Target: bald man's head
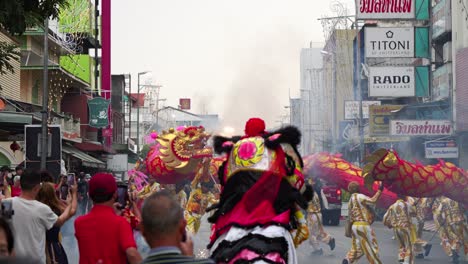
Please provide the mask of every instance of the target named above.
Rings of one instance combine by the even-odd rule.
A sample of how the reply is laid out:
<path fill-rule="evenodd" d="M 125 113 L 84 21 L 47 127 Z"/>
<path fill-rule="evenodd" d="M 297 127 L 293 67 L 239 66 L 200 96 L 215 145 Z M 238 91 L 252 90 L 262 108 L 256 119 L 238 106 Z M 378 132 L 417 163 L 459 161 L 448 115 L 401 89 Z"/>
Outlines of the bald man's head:
<path fill-rule="evenodd" d="M 146 235 L 156 239 L 160 236 L 165 236 L 174 234 L 178 232 L 180 225 L 183 220 L 183 211 L 179 204 L 172 194 L 168 191 L 164 190 L 154 193 L 145 199 L 142 209 L 142 223 L 144 231 Z"/>

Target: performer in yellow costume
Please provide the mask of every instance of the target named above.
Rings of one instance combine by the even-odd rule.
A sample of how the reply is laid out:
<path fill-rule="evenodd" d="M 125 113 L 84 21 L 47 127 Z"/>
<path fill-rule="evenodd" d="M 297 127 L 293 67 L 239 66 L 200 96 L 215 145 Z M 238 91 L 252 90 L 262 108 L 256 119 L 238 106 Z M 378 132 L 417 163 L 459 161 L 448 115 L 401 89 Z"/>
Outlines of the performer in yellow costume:
<path fill-rule="evenodd" d="M 323 251 L 319 243 L 320 242 L 324 243 L 329 245 L 331 250 L 334 250 L 335 246 L 335 239 L 325 232 L 322 222 L 322 218 L 320 200 L 317 192 L 314 192 L 312 200 L 309 204 L 307 211 L 308 215 L 307 217 L 309 228 L 310 234 L 309 241 L 314 250 L 312 254 L 322 255 Z"/>
<path fill-rule="evenodd" d="M 438 206 L 438 211 L 437 220 L 443 232 L 441 239 L 444 250 L 452 259 L 453 263 L 459 263 L 460 254 L 460 250 L 463 249 L 463 254 L 466 261 L 468 253 L 468 230 L 464 216 L 464 213 L 458 202 L 445 197 L 442 197 Z"/>
<path fill-rule="evenodd" d="M 432 245 L 426 241 L 422 239 L 424 224 L 426 216 L 426 209 L 428 208 L 430 199 L 426 198 L 419 198 L 407 197 L 406 201 L 407 201 L 408 205 L 412 207 L 416 214 L 412 216 L 412 223 L 411 227 L 412 237 L 416 236 L 415 237 L 415 241 L 413 241 L 414 253 L 416 258 L 422 259 L 429 254 L 432 247 Z"/>
<path fill-rule="evenodd" d="M 347 252 L 347 257 L 343 260 L 342 264 L 351 264 L 355 263 L 365 254 L 369 263 L 372 264 L 382 264 L 382 263 L 378 254 L 378 246 L 375 234 L 371 226 L 374 219 L 370 208 L 368 207 L 375 205 L 382 193 L 384 187 L 382 183 L 375 195 L 371 198 L 365 195 L 359 193 L 359 184 L 356 182 L 351 182 L 348 187 L 348 190 L 351 194 L 350 200 L 348 206 L 350 222 L 352 223 L 352 230 L 351 234 L 352 242 L 351 249 Z"/>
<path fill-rule="evenodd" d="M 194 235 L 197 233 L 200 227 L 201 219 L 205 212 L 208 206 L 217 202 L 215 195 L 209 190 L 213 187 L 213 182 L 201 182 L 199 187 L 193 189 L 188 200 L 185 212 L 185 219 L 187 222 L 187 231 Z"/>
<path fill-rule="evenodd" d="M 401 195 L 398 200 L 393 204 L 389 208 L 384 216 L 383 221 L 384 225 L 391 228 L 395 231 L 396 237 L 399 243 L 399 262 L 403 264 L 414 264 L 414 260 L 413 243 L 416 239 L 416 233 L 414 232 L 412 220 L 411 221 L 412 216 L 416 216 L 416 211 L 414 207 L 407 202 L 402 199 Z"/>

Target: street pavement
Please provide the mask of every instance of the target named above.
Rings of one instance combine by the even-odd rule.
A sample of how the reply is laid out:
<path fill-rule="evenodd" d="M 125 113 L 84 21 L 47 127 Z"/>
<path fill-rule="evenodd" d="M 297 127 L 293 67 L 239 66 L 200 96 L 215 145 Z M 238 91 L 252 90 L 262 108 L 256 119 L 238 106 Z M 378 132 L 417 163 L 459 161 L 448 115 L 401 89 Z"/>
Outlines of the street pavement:
<path fill-rule="evenodd" d="M 340 264 L 350 247 L 351 239 L 344 237 L 344 226 L 342 222 L 341 225 L 336 227 L 325 226 L 325 230 L 336 239 L 336 247 L 334 251 L 330 251 L 328 245 L 323 245 L 324 254 L 321 256 L 311 255 L 312 249 L 308 242 L 304 242 L 297 250 L 299 263 Z M 391 263 L 397 263 L 398 245 L 397 240 L 392 240 L 393 231 L 383 226 L 381 222 L 375 222 L 373 227 L 377 236 L 379 247 L 379 253 L 384 264 Z M 62 243 L 67 253 L 70 264 L 78 264 L 79 255 L 73 228 L 73 223 L 75 216 L 62 227 Z M 210 229 L 209 225 L 204 217 L 198 234 L 193 239 L 195 246 L 195 253 L 200 256 L 207 256 L 207 252 L 205 248 L 209 241 Z M 415 263 L 434 263 L 438 264 L 445 263 L 450 263 L 450 259 L 446 256 L 442 250 L 437 234 L 432 240 L 433 247 L 430 255 L 424 259 L 416 259 Z M 147 250 L 141 237 L 137 236 L 139 249 L 145 254 Z M 424 234 L 424 239 L 429 240 L 433 233 L 426 231 Z M 359 263 L 368 263 L 364 256 Z"/>

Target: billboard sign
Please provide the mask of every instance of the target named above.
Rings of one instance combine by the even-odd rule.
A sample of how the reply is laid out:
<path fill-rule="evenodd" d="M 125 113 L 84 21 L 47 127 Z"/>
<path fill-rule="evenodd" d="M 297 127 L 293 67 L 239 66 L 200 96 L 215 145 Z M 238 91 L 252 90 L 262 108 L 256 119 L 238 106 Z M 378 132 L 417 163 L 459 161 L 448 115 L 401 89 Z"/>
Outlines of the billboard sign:
<path fill-rule="evenodd" d="M 368 58 L 413 58 L 415 51 L 415 40 L 414 27 L 398 28 L 365 27 L 365 56 Z"/>
<path fill-rule="evenodd" d="M 370 135 L 375 137 L 378 136 L 388 136 L 390 133 L 390 121 L 392 112 L 400 110 L 404 105 L 371 105 L 369 108 L 369 129 Z"/>
<path fill-rule="evenodd" d="M 345 119 L 348 120 L 352 120 L 358 118 L 359 118 L 359 101 L 350 101 L 346 100 L 345 103 Z M 382 101 L 362 101 L 362 112 L 364 120 L 369 118 L 369 106 L 372 105 L 380 105 Z"/>
<path fill-rule="evenodd" d="M 425 157 L 428 159 L 436 159 L 453 158 L 455 159 L 459 157 L 459 149 L 457 143 L 454 141 L 442 141 L 438 142 L 426 142 L 425 145 Z"/>
<path fill-rule="evenodd" d="M 393 19 L 411 19 L 415 18 L 415 0 L 391 0 L 387 1 L 375 0 L 356 0 L 356 9 L 357 19 L 363 20 L 364 19 L 372 20 Z"/>
<path fill-rule="evenodd" d="M 437 136 L 452 135 L 453 131 L 453 128 L 450 120 L 390 120 L 390 131 L 391 135 L 398 136 Z"/>
<path fill-rule="evenodd" d="M 191 108 L 191 99 L 187 98 L 183 98 L 179 99 L 179 105 L 181 110 L 190 110 Z"/>
<path fill-rule="evenodd" d="M 415 97 L 415 72 L 414 67 L 369 67 L 369 97 Z"/>

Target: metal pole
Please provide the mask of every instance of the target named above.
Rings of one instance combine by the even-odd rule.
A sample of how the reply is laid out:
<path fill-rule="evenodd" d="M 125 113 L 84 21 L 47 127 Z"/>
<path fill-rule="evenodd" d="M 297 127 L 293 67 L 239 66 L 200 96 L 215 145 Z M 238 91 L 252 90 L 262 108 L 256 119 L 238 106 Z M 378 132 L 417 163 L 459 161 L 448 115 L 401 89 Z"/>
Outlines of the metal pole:
<path fill-rule="evenodd" d="M 357 14 L 356 16 L 355 22 L 356 34 L 356 48 L 357 46 L 356 55 L 357 53 L 356 58 L 357 63 L 356 68 L 356 75 L 357 85 L 359 96 L 359 134 L 360 138 L 359 149 L 359 161 L 361 168 L 364 164 L 365 147 L 364 142 L 364 131 L 362 101 L 362 96 L 361 73 L 361 54 L 360 49 L 361 43 L 359 27 L 358 23 Z"/>
<path fill-rule="evenodd" d="M 44 22 L 44 45 L 43 68 L 43 78 L 42 111 L 42 117 L 41 152 L 41 161 L 40 166 L 41 170 L 46 170 L 46 165 L 48 153 L 48 94 L 48 18 L 46 18 Z"/>
<path fill-rule="evenodd" d="M 131 139 L 131 115 L 132 105 L 131 88 L 131 74 L 129 74 L 129 99 L 128 103 L 129 107 L 129 134 L 128 138 Z"/>
<path fill-rule="evenodd" d="M 139 103 L 140 95 L 140 73 L 138 73 L 137 84 L 137 125 L 136 123 L 137 129 L 137 154 L 141 153 L 140 152 L 140 101 Z"/>
<path fill-rule="evenodd" d="M 95 0 L 95 25 L 94 29 L 95 45 L 94 64 L 95 62 L 94 75 L 94 93 L 97 94 L 98 92 L 98 75 L 99 77 L 98 65 L 99 61 L 98 58 L 99 38 L 98 40 L 99 35 L 98 22 L 99 12 L 98 8 L 99 4 L 99 0 Z"/>
<path fill-rule="evenodd" d="M 332 101 L 333 106 L 332 107 L 332 123 L 333 121 L 332 128 L 332 153 L 336 153 L 336 137 L 337 109 L 336 111 L 337 105 L 337 97 L 336 99 L 337 93 L 337 83 L 336 85 L 337 80 L 337 76 L 336 72 L 337 72 L 336 51 L 332 51 L 334 52 L 331 52 L 333 68 L 332 71 L 333 71 L 332 84 L 332 92 L 333 96 Z"/>

